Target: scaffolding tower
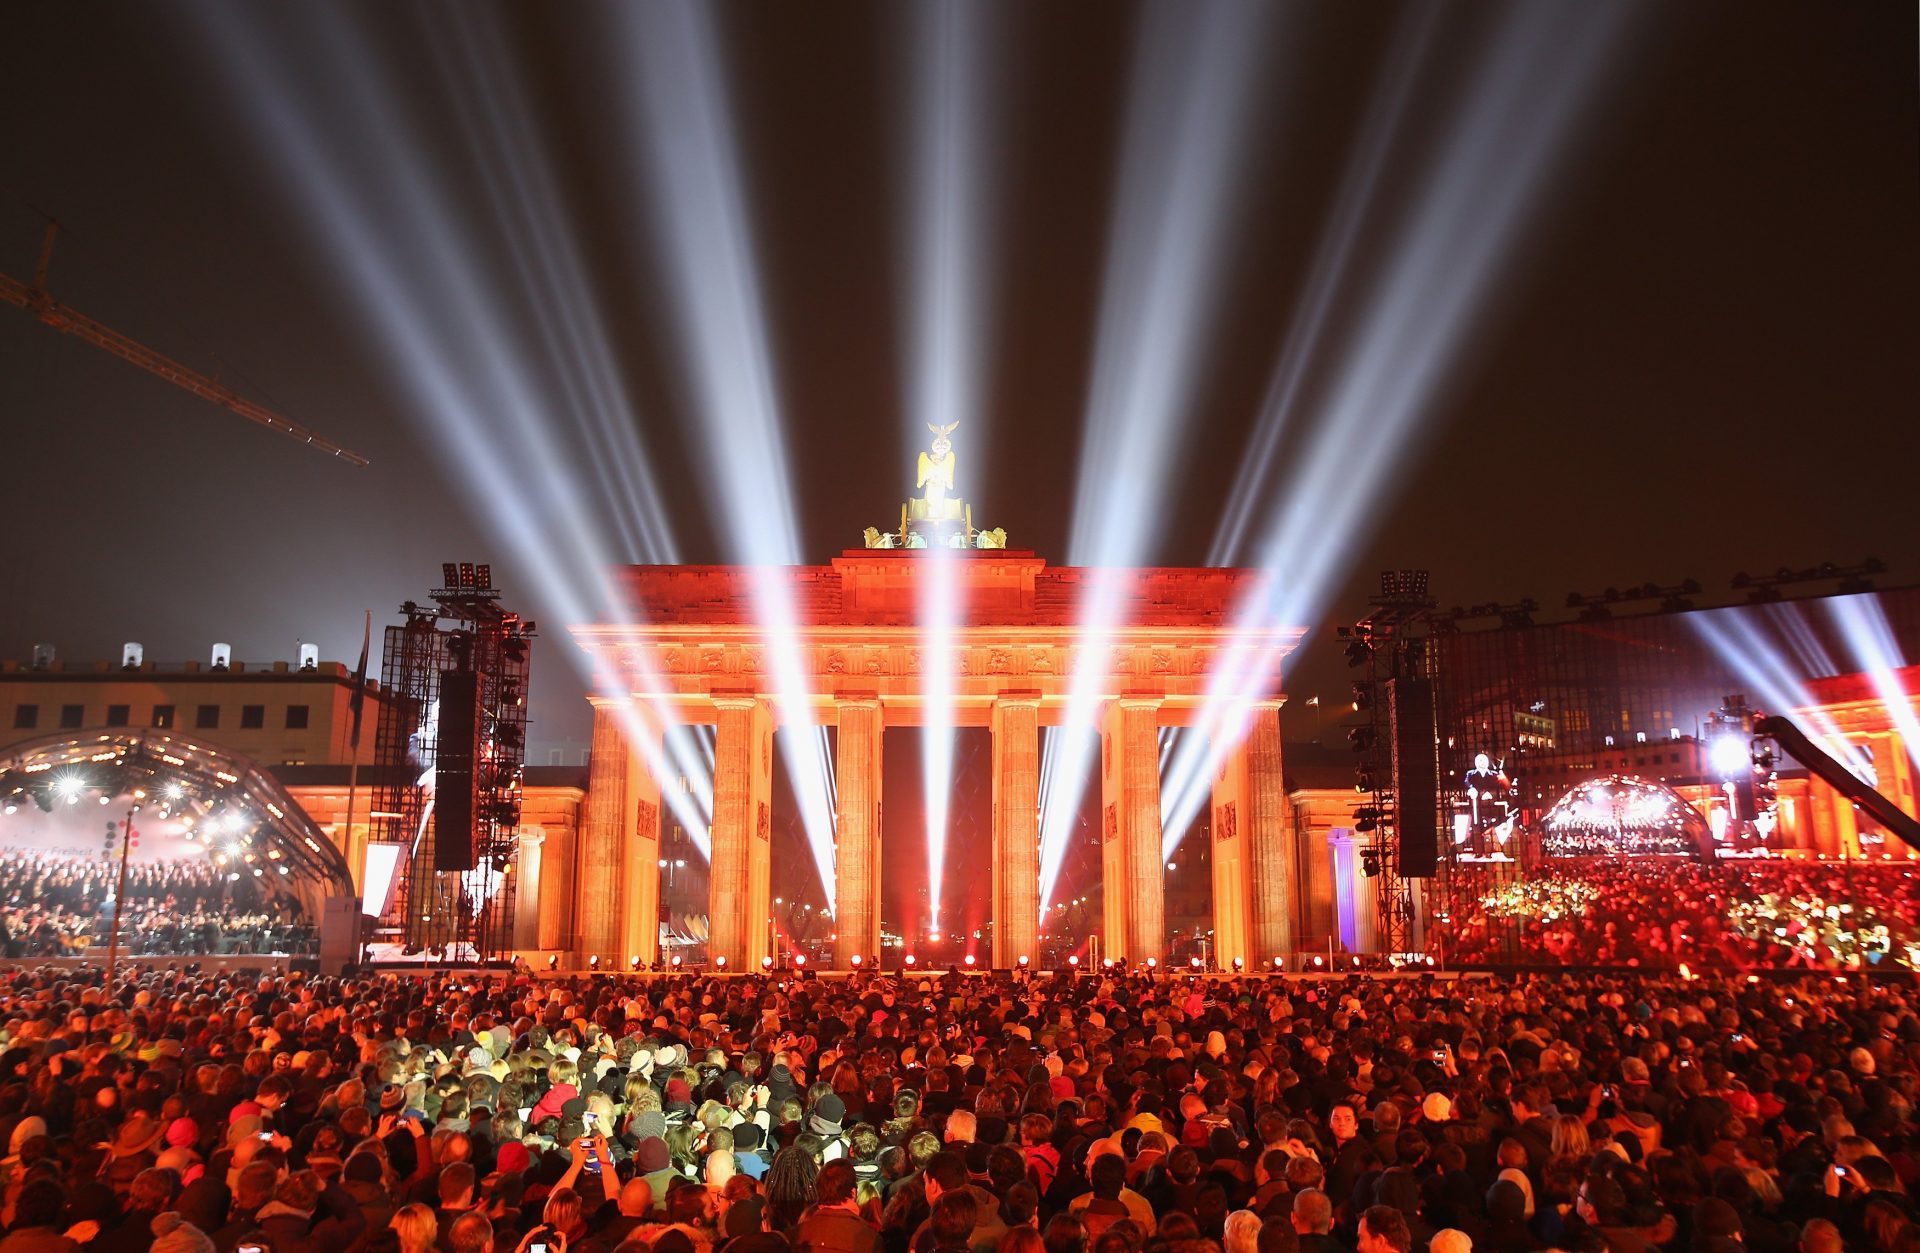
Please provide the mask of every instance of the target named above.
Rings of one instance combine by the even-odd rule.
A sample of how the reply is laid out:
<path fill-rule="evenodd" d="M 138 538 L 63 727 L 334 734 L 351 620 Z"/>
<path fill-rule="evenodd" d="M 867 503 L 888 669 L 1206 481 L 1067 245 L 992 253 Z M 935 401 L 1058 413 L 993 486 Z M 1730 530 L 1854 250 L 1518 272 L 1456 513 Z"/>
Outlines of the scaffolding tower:
<path fill-rule="evenodd" d="M 493 961 L 509 957 L 514 946 L 515 906 L 530 648 L 536 624 L 502 608 L 487 564 L 444 563 L 443 586 L 429 593 L 430 604 L 404 603 L 404 623 L 387 627 L 384 647 L 380 774 L 372 839 L 397 845 L 397 885 L 382 923 L 402 937 L 402 955 L 442 961 Z"/>

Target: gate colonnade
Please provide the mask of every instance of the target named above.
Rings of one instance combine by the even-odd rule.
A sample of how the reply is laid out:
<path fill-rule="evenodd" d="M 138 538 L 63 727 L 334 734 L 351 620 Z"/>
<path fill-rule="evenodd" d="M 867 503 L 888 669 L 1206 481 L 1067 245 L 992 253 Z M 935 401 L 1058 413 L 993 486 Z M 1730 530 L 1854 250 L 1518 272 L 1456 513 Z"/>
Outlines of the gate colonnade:
<path fill-rule="evenodd" d="M 1138 962 L 1166 953 L 1159 728 L 1196 722 L 1213 674 L 1238 649 L 1237 671 L 1271 676 L 1271 690 L 1246 694 L 1250 712 L 1212 784 L 1214 952 L 1260 964 L 1293 948 L 1297 860 L 1284 779 L 1278 712 L 1280 660 L 1305 633 L 1297 628 L 1250 631 L 1233 626 L 1236 609 L 1262 589 L 1258 572 L 1230 569 L 1101 569 L 1053 567 L 1031 553 L 1007 550 L 852 549 L 823 567 L 633 566 L 623 572 L 630 620 L 574 628 L 574 637 L 625 690 L 596 698 L 588 790 L 576 850 L 557 850 L 541 881 L 540 947 L 585 957 L 658 959 L 660 782 L 650 769 L 666 722 L 712 725 L 715 732 L 709 958 L 751 970 L 769 953 L 773 736 L 779 718 L 835 727 L 835 966 L 880 952 L 882 752 L 885 727 L 925 725 L 928 646 L 916 616 L 927 578 L 953 579 L 949 706 L 955 725 L 991 729 L 993 964 L 1003 968 L 1038 950 L 1040 928 L 1040 727 L 1064 722 L 1076 667 L 1086 661 L 1098 676 L 1104 952 Z M 783 578 L 796 623 L 782 644 L 796 649 L 808 691 L 803 709 L 777 700 L 772 671 L 774 644 L 754 613 L 761 579 Z M 1117 594 L 1126 624 L 1097 632 L 1081 626 L 1081 606 Z"/>

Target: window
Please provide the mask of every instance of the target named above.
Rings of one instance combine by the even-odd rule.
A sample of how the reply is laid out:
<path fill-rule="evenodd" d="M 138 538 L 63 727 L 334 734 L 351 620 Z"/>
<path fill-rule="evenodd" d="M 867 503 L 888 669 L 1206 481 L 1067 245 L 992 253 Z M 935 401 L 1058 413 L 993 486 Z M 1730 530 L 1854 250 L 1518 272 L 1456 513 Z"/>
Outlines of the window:
<path fill-rule="evenodd" d="M 162 729 L 168 729 L 174 727 L 176 708 L 172 705 L 157 705 L 153 707 L 152 722 L 152 727 Z"/>
<path fill-rule="evenodd" d="M 107 708 L 106 721 L 105 725 L 112 727 L 124 727 L 130 724 L 130 706 L 125 704 L 110 704 Z"/>
<path fill-rule="evenodd" d="M 14 729 L 33 729 L 37 727 L 39 713 L 37 704 L 22 704 L 15 707 L 13 723 Z"/>
<path fill-rule="evenodd" d="M 241 713 L 241 728 L 246 729 L 260 729 L 264 727 L 264 705 L 243 705 Z"/>
<path fill-rule="evenodd" d="M 202 704 L 197 707 L 195 725 L 196 729 L 217 729 L 220 722 L 220 706 L 213 704 Z"/>
<path fill-rule="evenodd" d="M 309 705 L 288 705 L 286 712 L 285 729 L 306 729 L 309 724 Z"/>
<path fill-rule="evenodd" d="M 78 728 L 84 726 L 84 706 L 79 704 L 68 704 L 62 706 L 61 717 L 61 728 L 66 729 Z"/>

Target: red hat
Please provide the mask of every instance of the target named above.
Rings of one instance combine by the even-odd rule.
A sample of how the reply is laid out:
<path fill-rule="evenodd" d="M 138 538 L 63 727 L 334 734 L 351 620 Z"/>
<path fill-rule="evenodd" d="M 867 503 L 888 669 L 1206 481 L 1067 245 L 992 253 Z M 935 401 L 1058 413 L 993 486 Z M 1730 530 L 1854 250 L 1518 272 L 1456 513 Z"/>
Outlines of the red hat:
<path fill-rule="evenodd" d="M 530 1166 L 531 1160 L 529 1151 L 523 1143 L 511 1141 L 498 1149 L 496 1168 L 499 1172 L 515 1174 L 523 1173 Z"/>

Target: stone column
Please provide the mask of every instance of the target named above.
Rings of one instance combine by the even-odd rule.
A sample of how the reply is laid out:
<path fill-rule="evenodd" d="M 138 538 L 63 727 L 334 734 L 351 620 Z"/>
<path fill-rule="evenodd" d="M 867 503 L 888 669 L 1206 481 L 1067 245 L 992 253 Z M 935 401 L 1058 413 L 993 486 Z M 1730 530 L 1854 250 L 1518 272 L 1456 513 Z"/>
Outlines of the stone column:
<path fill-rule="evenodd" d="M 751 782 L 753 837 L 749 843 L 747 863 L 746 932 L 746 953 L 742 964 L 749 969 L 758 969 L 761 959 L 773 952 L 771 933 L 772 907 L 771 875 L 772 761 L 775 725 L 771 704 L 760 701 L 753 729 L 756 750 L 752 758 L 753 770 Z M 809 723 L 796 733 L 809 734 L 813 724 Z"/>
<path fill-rule="evenodd" d="M 1277 704 L 1264 703 L 1255 707 L 1246 740 L 1248 808 L 1245 834 L 1251 886 L 1250 937 L 1254 961 L 1263 962 L 1289 953 L 1294 947 L 1294 913 L 1296 906 L 1296 856 L 1285 789 Z"/>
<path fill-rule="evenodd" d="M 1805 802 L 1812 834 L 1812 851 L 1822 857 L 1838 857 L 1842 851 L 1834 807 L 1839 798 L 1837 791 L 1821 779 L 1810 775 L 1807 782 Z"/>
<path fill-rule="evenodd" d="M 1327 937 L 1335 933 L 1335 889 L 1328 832 L 1313 820 L 1311 810 L 1305 805 L 1293 806 L 1303 924 L 1295 938 L 1296 945 L 1302 944 L 1304 935 L 1313 937 L 1310 943 L 1324 944 Z"/>
<path fill-rule="evenodd" d="M 574 949 L 574 869 L 576 850 L 576 829 L 585 816 L 577 810 L 570 821 L 543 831 L 538 888 L 538 921 L 536 947 L 544 951 L 554 952 Z"/>
<path fill-rule="evenodd" d="M 1362 853 L 1371 844 L 1364 844 L 1346 831 L 1336 830 L 1330 838 L 1330 851 L 1337 891 L 1338 938 L 1345 949 L 1357 953 L 1371 952 L 1377 947 L 1378 924 L 1377 898 L 1372 878 L 1365 877 L 1362 866 Z"/>
<path fill-rule="evenodd" d="M 621 723 L 622 708 L 596 700 L 589 766 L 589 782 L 577 851 L 578 879 L 573 948 L 582 961 L 595 956 L 617 968 L 621 956 L 624 835 L 631 823 L 631 750 Z"/>
<path fill-rule="evenodd" d="M 1108 705 L 1103 736 L 1103 820 L 1110 825 L 1102 834 L 1109 847 L 1117 843 L 1123 851 L 1118 866 L 1111 850 L 1102 858 L 1107 877 L 1103 888 L 1110 927 L 1117 920 L 1119 933 L 1108 935 L 1109 950 L 1136 965 L 1165 957 L 1164 890 L 1158 747 L 1158 697 L 1123 696 Z M 1115 919 L 1116 897 L 1121 902 L 1120 917 Z"/>
<path fill-rule="evenodd" d="M 1102 920 L 1100 954 L 1107 958 L 1124 958 L 1130 956 L 1126 949 L 1129 909 L 1127 886 L 1127 844 L 1121 837 L 1122 786 L 1116 775 L 1116 762 L 1123 754 L 1115 711 L 1110 708 L 1101 731 L 1102 791 L 1099 836 L 1101 850 Z"/>
<path fill-rule="evenodd" d="M 1023 954 L 1038 961 L 1039 906 L 1038 719 L 1040 696 L 1036 693 L 1004 693 L 995 700 L 990 718 L 993 740 L 993 828 L 992 867 L 994 937 L 992 961 L 995 968 L 1012 968 Z"/>
<path fill-rule="evenodd" d="M 709 960 L 724 957 L 730 969 L 757 968 L 759 958 L 769 952 L 767 901 L 761 900 L 756 913 L 755 898 L 767 894 L 769 873 L 771 729 L 766 703 L 752 693 L 716 695 L 717 724 L 709 905 Z"/>
<path fill-rule="evenodd" d="M 1859 815 L 1851 799 L 1837 789 L 1828 787 L 1830 810 L 1833 816 L 1833 828 L 1835 840 L 1834 856 L 1843 859 L 1859 859 L 1863 852 L 1860 842 Z"/>
<path fill-rule="evenodd" d="M 884 711 L 877 696 L 856 696 L 836 700 L 838 727 L 835 761 L 835 786 L 839 809 L 835 833 L 835 969 L 852 970 L 852 957 L 857 954 L 870 960 L 879 954 L 881 865 L 880 804 L 883 759 Z"/>
<path fill-rule="evenodd" d="M 370 828 L 368 824 L 343 823 L 342 828 L 343 839 L 335 840 L 341 847 L 351 873 L 356 896 L 364 896 L 367 847 L 370 836 Z"/>
<path fill-rule="evenodd" d="M 517 950 L 532 950 L 540 947 L 540 901 L 544 862 L 543 854 L 544 830 L 538 827 L 521 827 L 517 833 L 512 888 L 515 895 L 515 908 L 512 947 Z"/>
<path fill-rule="evenodd" d="M 649 744 L 634 744 L 630 753 L 627 812 L 630 816 L 624 835 L 621 884 L 620 957 L 623 962 L 637 957 L 642 964 L 652 963 L 659 957 L 660 841 L 660 784 L 647 761 L 659 760 L 662 729 L 652 715 L 642 711 L 634 725 L 635 734 L 647 736 Z"/>
<path fill-rule="evenodd" d="M 1251 942 L 1251 885 L 1246 826 L 1249 811 L 1247 751 L 1244 740 L 1224 756 L 1214 780 L 1211 801 L 1211 849 L 1214 949 L 1218 966 L 1230 970 L 1236 957 L 1257 966 Z"/>
<path fill-rule="evenodd" d="M 1895 806 L 1910 814 L 1914 811 L 1912 765 L 1904 739 L 1897 731 L 1873 735 L 1871 745 L 1875 771 L 1878 780 L 1877 791 Z"/>

